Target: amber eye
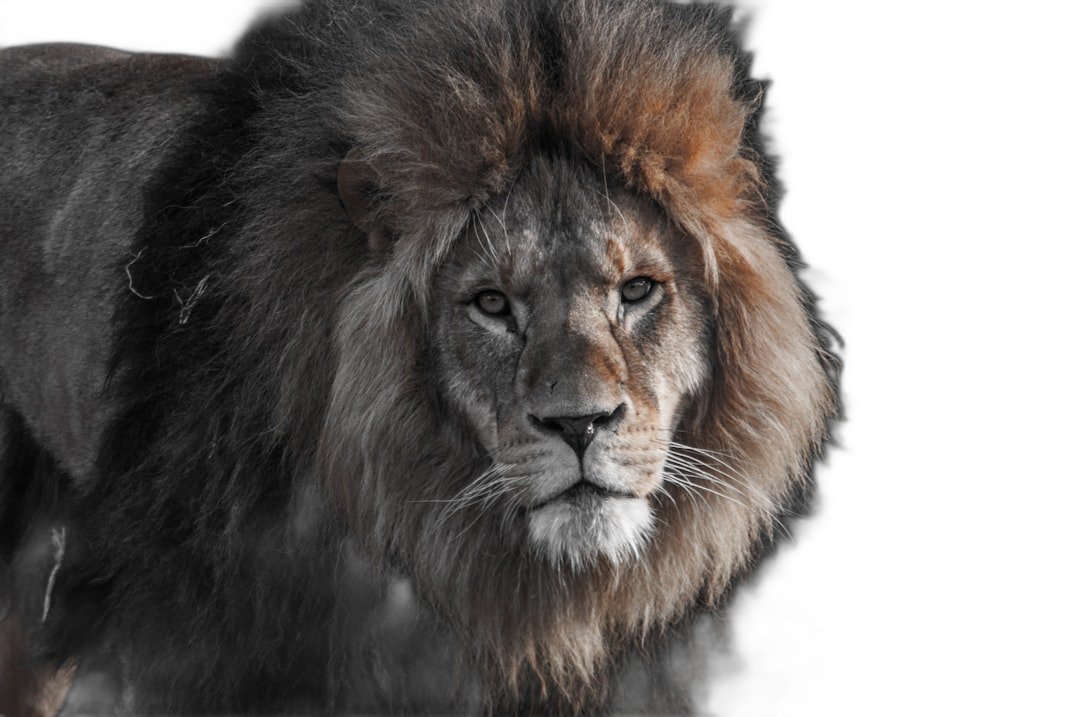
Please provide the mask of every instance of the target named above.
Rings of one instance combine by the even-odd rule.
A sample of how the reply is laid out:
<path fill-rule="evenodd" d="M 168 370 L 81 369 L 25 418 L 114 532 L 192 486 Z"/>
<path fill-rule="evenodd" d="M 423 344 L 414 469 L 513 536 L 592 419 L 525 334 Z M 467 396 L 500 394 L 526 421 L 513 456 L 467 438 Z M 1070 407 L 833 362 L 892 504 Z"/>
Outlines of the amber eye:
<path fill-rule="evenodd" d="M 488 315 L 497 316 L 506 316 L 509 312 L 509 303 L 505 295 L 497 291 L 489 290 L 482 292 L 475 297 L 474 302 L 479 309 Z"/>
<path fill-rule="evenodd" d="M 633 303 L 638 302 L 646 298 L 651 292 L 654 285 L 653 281 L 646 277 L 637 277 L 624 283 L 621 290 L 622 301 L 628 303 Z"/>

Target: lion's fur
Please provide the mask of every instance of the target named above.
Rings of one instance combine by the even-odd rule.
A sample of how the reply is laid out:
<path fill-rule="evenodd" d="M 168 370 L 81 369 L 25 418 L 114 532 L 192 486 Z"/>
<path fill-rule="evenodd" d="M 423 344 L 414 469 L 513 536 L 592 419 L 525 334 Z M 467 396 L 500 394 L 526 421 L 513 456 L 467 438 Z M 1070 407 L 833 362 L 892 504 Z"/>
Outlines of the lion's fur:
<path fill-rule="evenodd" d="M 473 673 L 489 707 L 594 707 L 606 701 L 608 680 L 628 649 L 657 654 L 675 624 L 718 603 L 763 554 L 780 525 L 811 490 L 811 469 L 837 408 L 834 361 L 811 298 L 794 273 L 797 255 L 775 219 L 776 185 L 756 131 L 763 87 L 751 79 L 727 12 L 711 6 L 584 0 L 451 0 L 414 2 L 315 0 L 252 31 L 231 60 L 218 65 L 178 59 L 117 59 L 0 84 L 0 91 L 31 118 L 42 82 L 80 89 L 47 135 L 115 157 L 136 145 L 153 171 L 112 174 L 108 163 L 74 159 L 74 172 L 117 191 L 96 190 L 93 203 L 139 208 L 135 227 L 95 214 L 93 225 L 42 229 L 34 215 L 0 210 L 0 240 L 53 241 L 47 231 L 100 237 L 126 231 L 123 247 L 113 238 L 109 292 L 116 304 L 106 428 L 95 396 L 77 398 L 74 410 L 94 413 L 96 464 L 88 470 L 55 445 L 54 413 L 32 410 L 13 384 L 34 372 L 9 352 L 0 355 L 0 403 L 7 421 L 26 421 L 21 441 L 49 448 L 68 492 L 41 515 L 71 525 L 74 558 L 60 577 L 42 654 L 57 664 L 73 655 L 118 656 L 137 709 L 185 711 L 357 705 L 379 710 L 469 704 Z M 509 546 L 498 561 L 484 557 L 494 534 L 482 524 L 453 537 L 431 527 L 432 506 L 414 498 L 434 484 L 460 485 L 485 464 L 474 440 L 453 420 L 428 373 L 432 278 L 475 212 L 510 189 L 537 155 L 559 155 L 613 186 L 625 187 L 657 204 L 694 243 L 711 297 L 712 386 L 691 404 L 681 426 L 687 444 L 721 454 L 749 484 L 742 504 L 706 493 L 704 509 L 669 511 L 640 562 L 573 573 L 531 558 L 522 546 Z M 424 607 L 385 624 L 388 575 L 411 580 Z M 461 692 L 417 687 L 440 660 L 460 654 Z M 338 162 L 349 155 L 348 192 L 363 203 L 358 226 L 342 208 L 335 186 Z M 157 118 L 141 127 L 93 97 L 89 88 Z M 73 202 L 74 191 L 40 180 L 44 204 Z M 14 305 L 37 298 L 4 292 L 0 320 L 18 326 Z M 0 148 L 16 141 L 17 119 L 0 120 Z M 434 646 L 422 660 L 406 653 L 430 634 Z M 384 681 L 346 677 L 380 670 L 399 658 Z M 348 517 L 358 548 L 339 530 L 338 512 Z M 77 125 L 79 113 L 96 114 L 104 128 Z"/>

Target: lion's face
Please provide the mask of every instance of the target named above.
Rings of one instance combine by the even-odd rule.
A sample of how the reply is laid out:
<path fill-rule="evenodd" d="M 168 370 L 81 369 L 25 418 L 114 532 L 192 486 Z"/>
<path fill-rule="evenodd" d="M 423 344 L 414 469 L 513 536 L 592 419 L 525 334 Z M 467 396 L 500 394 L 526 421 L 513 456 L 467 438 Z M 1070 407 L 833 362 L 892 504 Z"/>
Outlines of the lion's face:
<path fill-rule="evenodd" d="M 552 159 L 532 145 L 490 167 L 495 179 L 472 192 L 461 182 L 407 195 L 415 210 L 385 227 L 386 246 L 368 239 L 373 260 L 352 282 L 336 314 L 334 379 L 317 468 L 348 510 L 349 522 L 365 550 L 410 579 L 421 597 L 452 623 L 484 663 L 488 682 L 513 693 L 529 675 L 575 700 L 595 690 L 604 665 L 622 646 L 674 623 L 693 606 L 717 602 L 761 553 L 810 486 L 807 470 L 835 409 L 826 349 L 815 332 L 810 305 L 787 261 L 783 238 L 769 234 L 749 199 L 728 201 L 708 154 L 677 161 L 612 140 L 624 159 L 604 182 L 602 170 L 616 164 L 608 154 L 589 155 L 576 143 L 574 159 Z M 343 161 L 338 171 L 343 200 L 376 201 L 364 163 Z M 358 211 L 361 230 L 395 218 L 384 208 L 369 221 Z"/>
<path fill-rule="evenodd" d="M 540 163 L 521 177 L 511 192 L 481 210 L 437 276 L 434 336 L 442 392 L 463 415 L 491 461 L 491 468 L 458 493 L 458 501 L 478 503 L 501 519 L 523 520 L 531 547 L 550 560 L 580 567 L 602 556 L 616 562 L 639 554 L 654 527 L 654 503 L 665 494 L 664 469 L 670 439 L 689 396 L 703 387 L 709 367 L 706 311 L 696 279 L 692 242 L 686 241 L 652 204 L 576 171 L 561 161 Z"/>

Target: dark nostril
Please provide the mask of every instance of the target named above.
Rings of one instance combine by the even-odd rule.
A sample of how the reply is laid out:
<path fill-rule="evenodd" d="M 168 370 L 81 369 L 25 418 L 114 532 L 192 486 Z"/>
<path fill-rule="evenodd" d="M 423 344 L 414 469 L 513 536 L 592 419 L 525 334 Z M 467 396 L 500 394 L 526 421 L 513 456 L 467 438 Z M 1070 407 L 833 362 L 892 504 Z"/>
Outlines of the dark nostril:
<path fill-rule="evenodd" d="M 610 412 L 602 412 L 579 416 L 552 417 L 541 419 L 529 416 L 533 423 L 541 429 L 558 435 L 573 448 L 579 459 L 583 457 L 584 452 L 596 435 L 597 427 L 603 427 L 614 428 L 625 412 L 625 405 L 621 404 L 616 409 Z"/>
<path fill-rule="evenodd" d="M 550 428 L 554 428 L 558 427 L 565 435 L 595 435 L 595 422 L 604 415 L 602 414 L 593 414 L 593 415 L 574 417 L 561 417 L 544 420 L 545 425 Z"/>
<path fill-rule="evenodd" d="M 602 414 L 594 420 L 594 425 L 598 426 L 602 426 L 614 429 L 621 421 L 625 413 L 626 408 L 625 404 L 621 404 L 612 411 L 606 414 Z"/>

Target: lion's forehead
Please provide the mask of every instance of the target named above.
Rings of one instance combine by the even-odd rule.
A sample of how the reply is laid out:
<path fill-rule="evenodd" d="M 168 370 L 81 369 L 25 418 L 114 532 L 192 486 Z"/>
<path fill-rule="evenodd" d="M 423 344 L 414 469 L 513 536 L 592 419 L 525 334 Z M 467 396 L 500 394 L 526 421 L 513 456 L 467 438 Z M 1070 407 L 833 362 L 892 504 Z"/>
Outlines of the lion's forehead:
<path fill-rule="evenodd" d="M 562 296 L 606 292 L 634 272 L 667 278 L 671 271 L 670 240 L 658 209 L 625 191 L 590 185 L 594 181 L 574 176 L 557 195 L 534 188 L 519 188 L 504 199 L 499 211 L 481 212 L 465 240 L 470 244 L 462 254 L 466 265 L 461 275 L 464 280 L 482 283 L 485 277 L 498 283 L 500 287 L 521 296 L 534 297 L 552 293 Z"/>
<path fill-rule="evenodd" d="M 561 227 L 545 226 L 542 218 L 535 218 L 534 224 L 519 229 L 503 263 L 502 279 L 509 290 L 519 294 L 536 296 L 554 292 L 564 296 L 603 287 L 612 281 L 623 263 L 623 245 L 626 239 L 615 235 L 605 222 L 594 218 L 585 218 L 575 227 Z"/>

